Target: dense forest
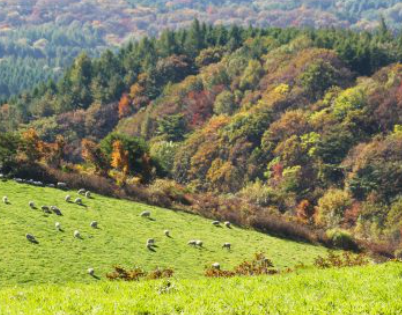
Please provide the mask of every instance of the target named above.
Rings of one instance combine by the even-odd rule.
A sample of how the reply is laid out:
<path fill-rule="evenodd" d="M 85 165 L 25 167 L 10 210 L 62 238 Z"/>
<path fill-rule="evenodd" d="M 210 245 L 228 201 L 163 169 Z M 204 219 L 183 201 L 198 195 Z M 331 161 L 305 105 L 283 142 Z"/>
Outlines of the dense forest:
<path fill-rule="evenodd" d="M 314 229 L 323 228 L 337 238 L 350 234 L 361 239 L 397 245 L 401 242 L 402 184 L 402 118 L 400 106 L 402 98 L 402 35 L 392 33 L 383 19 L 378 28 L 371 32 L 336 29 L 320 30 L 288 28 L 215 27 L 194 20 L 190 28 L 177 31 L 164 31 L 159 38 L 150 37 L 125 45 L 116 52 L 106 51 L 97 59 L 81 53 L 58 81 L 50 81 L 9 100 L 0 107 L 0 160 L 4 172 L 17 172 L 20 164 L 35 163 L 65 172 L 85 175 L 94 174 L 106 178 L 119 186 L 169 187 L 175 191 L 218 195 L 227 200 L 236 197 Z M 250 209 L 243 209 L 239 215 L 251 221 Z"/>
<path fill-rule="evenodd" d="M 0 78 L 0 100 L 31 88 L 39 82 L 46 82 L 50 79 L 58 79 L 63 71 L 81 51 L 86 51 L 92 56 L 97 56 L 107 47 L 112 48 L 133 39 L 139 39 L 147 35 L 158 36 L 165 29 L 176 30 L 189 26 L 196 16 L 200 21 L 213 25 L 236 25 L 244 27 L 252 26 L 263 28 L 268 26 L 287 27 L 312 27 L 316 28 L 335 27 L 342 27 L 354 29 L 372 30 L 377 27 L 379 19 L 382 15 L 391 29 L 398 29 L 401 21 L 402 2 L 395 0 L 347 0 L 327 0 L 323 1 L 309 0 L 296 1 L 292 0 L 228 0 L 224 1 L 208 0 L 199 1 L 165 0 L 152 1 L 146 0 L 66 0 L 60 1 L 38 0 L 0 0 L 0 70 L 2 74 Z"/>

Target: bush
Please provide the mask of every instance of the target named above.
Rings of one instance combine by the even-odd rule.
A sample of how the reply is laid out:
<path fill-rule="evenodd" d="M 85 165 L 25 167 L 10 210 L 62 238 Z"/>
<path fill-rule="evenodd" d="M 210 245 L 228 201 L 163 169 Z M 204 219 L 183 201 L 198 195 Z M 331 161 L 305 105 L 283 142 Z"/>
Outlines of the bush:
<path fill-rule="evenodd" d="M 235 267 L 233 271 L 226 271 L 219 268 L 209 267 L 206 268 L 205 275 L 207 277 L 224 277 L 226 278 L 236 276 L 248 276 L 271 275 L 277 274 L 280 272 L 274 268 L 274 266 L 271 260 L 266 258 L 263 253 L 256 253 L 253 260 L 249 261 L 245 261 L 239 265 L 240 266 Z"/>
<path fill-rule="evenodd" d="M 336 254 L 329 250 L 328 257 L 324 258 L 319 255 L 315 260 L 315 266 L 322 268 L 331 268 L 335 267 L 339 268 L 343 267 L 362 266 L 366 265 L 370 262 L 364 254 L 355 255 L 348 252 L 344 252 L 341 254 Z"/>
<path fill-rule="evenodd" d="M 132 270 L 128 270 L 120 266 L 114 266 L 114 271 L 105 275 L 109 280 L 116 281 L 114 280 L 131 281 L 138 281 L 142 279 L 154 280 L 167 278 L 171 278 L 174 273 L 173 269 L 169 268 L 163 269 L 156 268 L 156 269 L 150 272 L 146 272 L 145 270 L 140 267 L 136 267 Z"/>
<path fill-rule="evenodd" d="M 402 249 L 397 249 L 394 253 L 395 258 L 399 260 L 402 260 Z"/>
<path fill-rule="evenodd" d="M 336 229 L 332 229 L 334 230 L 330 230 L 326 233 L 332 245 L 337 248 L 348 250 L 357 251 L 359 250 L 359 246 L 356 242 L 351 234 L 344 230 Z"/>

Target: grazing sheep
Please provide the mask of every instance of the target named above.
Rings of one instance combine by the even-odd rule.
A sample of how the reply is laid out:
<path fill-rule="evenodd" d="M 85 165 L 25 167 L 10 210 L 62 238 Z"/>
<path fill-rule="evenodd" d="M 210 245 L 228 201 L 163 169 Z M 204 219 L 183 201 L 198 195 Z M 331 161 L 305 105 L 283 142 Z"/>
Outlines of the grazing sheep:
<path fill-rule="evenodd" d="M 227 222 L 224 222 L 224 224 L 227 228 L 231 228 L 231 223 L 229 221 L 225 221 Z"/>
<path fill-rule="evenodd" d="M 197 240 L 195 245 L 201 247 L 203 247 L 203 242 L 201 240 Z"/>
<path fill-rule="evenodd" d="M 56 230 L 61 231 L 61 224 L 58 222 L 56 222 L 55 225 Z"/>
<path fill-rule="evenodd" d="M 148 211 L 145 211 L 140 214 L 141 217 L 145 217 L 149 218 L 151 215 L 152 214 Z"/>
<path fill-rule="evenodd" d="M 67 202 L 71 202 L 71 196 L 69 195 L 68 194 L 65 198 L 66 203 Z"/>
<path fill-rule="evenodd" d="M 85 193 L 85 197 L 89 199 L 91 198 L 91 193 L 92 192 L 88 191 L 86 192 Z"/>
<path fill-rule="evenodd" d="M 226 249 L 231 250 L 231 244 L 229 243 L 224 243 L 222 246 L 223 249 Z"/>
<path fill-rule="evenodd" d="M 220 222 L 218 221 L 214 221 L 211 223 L 215 226 L 220 226 Z"/>
<path fill-rule="evenodd" d="M 221 266 L 220 265 L 220 264 L 216 262 L 217 263 L 213 263 L 212 266 L 214 268 L 219 270 Z"/>
<path fill-rule="evenodd" d="M 74 232 L 74 238 L 81 238 L 81 235 L 79 231 L 77 230 L 75 231 Z"/>
<path fill-rule="evenodd" d="M 74 204 L 82 205 L 82 199 L 80 198 L 76 198 L 74 202 L 76 203 Z"/>
<path fill-rule="evenodd" d="M 98 222 L 97 221 L 93 221 L 90 223 L 90 227 L 96 229 L 98 228 Z"/>
<path fill-rule="evenodd" d="M 95 270 L 93 268 L 89 268 L 88 270 L 88 274 L 93 277 L 95 274 Z"/>
<path fill-rule="evenodd" d="M 33 201 L 29 201 L 29 206 L 31 209 L 35 209 L 35 205 Z"/>
<path fill-rule="evenodd" d="M 47 186 L 50 188 L 55 188 L 55 185 L 53 184 L 48 184 Z"/>
<path fill-rule="evenodd" d="M 67 184 L 63 182 L 58 182 L 57 185 L 58 188 L 61 189 L 66 189 L 67 188 Z"/>
<path fill-rule="evenodd" d="M 52 209 L 53 213 L 59 216 L 62 216 L 62 213 L 60 209 L 54 206 L 51 206 L 51 211 Z"/>
<path fill-rule="evenodd" d="M 51 214 L 52 213 L 49 207 L 47 206 L 42 206 L 41 208 L 45 214 Z"/>
<path fill-rule="evenodd" d="M 196 245 L 197 241 L 195 240 L 190 240 L 187 244 L 191 246 L 196 246 L 197 244 Z"/>
<path fill-rule="evenodd" d="M 164 234 L 166 237 L 170 237 L 170 231 L 169 230 L 165 230 L 164 233 Z"/>
<path fill-rule="evenodd" d="M 151 238 L 147 240 L 147 244 L 150 245 L 155 245 L 155 239 Z"/>
<path fill-rule="evenodd" d="M 86 190 L 82 188 L 83 189 L 78 190 L 78 194 L 83 195 L 85 194 Z"/>
<path fill-rule="evenodd" d="M 3 203 L 8 204 L 9 202 L 9 200 L 7 196 L 4 196 L 2 199 Z"/>
<path fill-rule="evenodd" d="M 34 243 L 38 243 L 38 242 L 34 236 L 30 234 L 26 234 L 26 238 L 29 242 Z"/>

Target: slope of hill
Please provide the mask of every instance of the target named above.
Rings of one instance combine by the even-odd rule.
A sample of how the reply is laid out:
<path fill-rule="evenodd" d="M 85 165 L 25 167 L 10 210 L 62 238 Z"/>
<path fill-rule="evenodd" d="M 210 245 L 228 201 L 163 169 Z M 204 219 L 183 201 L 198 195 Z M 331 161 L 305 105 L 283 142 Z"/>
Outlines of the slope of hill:
<path fill-rule="evenodd" d="M 402 269 L 400 262 L 382 265 L 365 267 L 324 270 L 314 270 L 304 271 L 300 274 L 293 274 L 270 277 L 189 280 L 171 281 L 172 287 L 168 292 L 162 293 L 166 283 L 153 281 L 133 284 L 121 283 L 106 283 L 85 285 L 77 284 L 62 286 L 51 285 L 22 288 L 0 289 L 0 314 L 53 314 L 57 313 L 70 314 L 88 314 L 92 313 L 108 315 L 115 314 L 253 314 L 335 314 L 350 315 L 379 314 L 390 315 L 397 314 L 402 307 L 402 303 L 398 293 L 402 290 L 400 277 Z"/>
<path fill-rule="evenodd" d="M 114 265 L 121 265 L 126 267 L 143 266 L 147 271 L 158 267 L 172 267 L 177 278 L 196 278 L 202 275 L 205 267 L 217 261 L 227 268 L 237 265 L 257 252 L 263 252 L 272 259 L 277 267 L 293 266 L 300 263 L 311 264 L 316 256 L 325 254 L 325 248 L 275 238 L 249 230 L 245 230 L 235 227 L 231 229 L 213 226 L 210 221 L 197 216 L 157 208 L 131 202 L 111 199 L 97 195 L 92 199 L 84 199 L 84 207 L 63 201 L 68 192 L 49 188 L 41 188 L 9 182 L 0 182 L 0 193 L 9 197 L 10 205 L 0 205 L 0 223 L 2 236 L 0 240 L 0 286 L 8 286 L 16 284 L 32 284 L 58 282 L 90 282 L 95 280 L 87 275 L 88 268 L 94 268 L 101 279 L 105 279 L 105 274 L 112 271 Z M 64 216 L 46 215 L 40 209 L 31 210 L 27 204 L 31 199 L 39 208 L 44 205 L 59 206 Z M 200 249 L 190 247 L 187 242 L 193 239 L 204 241 L 204 248 Z M 147 250 L 146 243 L 148 238 L 155 238 L 157 246 L 154 251 Z M 28 232 L 37 238 L 39 244 L 35 245 L 28 242 L 25 237 Z M 152 220 L 142 218 L 138 215 L 145 210 L 151 210 Z M 230 242 L 233 246 L 231 251 L 221 249 L 223 242 Z M 99 229 L 92 229 L 89 224 L 94 220 L 99 222 Z M 82 239 L 72 237 L 75 230 L 81 231 Z M 62 232 L 55 230 L 55 222 L 61 222 Z M 164 237 L 165 229 L 170 229 L 172 238 Z M 69 192 L 73 197 L 77 197 L 77 193 Z"/>

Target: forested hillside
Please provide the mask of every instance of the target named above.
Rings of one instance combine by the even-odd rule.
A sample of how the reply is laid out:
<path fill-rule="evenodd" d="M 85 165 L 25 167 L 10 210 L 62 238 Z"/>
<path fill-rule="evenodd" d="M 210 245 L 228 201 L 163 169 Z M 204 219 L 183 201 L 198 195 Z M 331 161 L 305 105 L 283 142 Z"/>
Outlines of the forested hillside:
<path fill-rule="evenodd" d="M 257 27 L 277 26 L 282 27 L 292 26 L 299 27 L 305 26 L 318 27 L 348 27 L 354 29 L 375 29 L 382 15 L 391 29 L 398 29 L 401 18 L 402 3 L 398 0 L 367 1 L 363 0 L 327 0 L 323 1 L 307 0 L 298 1 L 292 0 L 228 0 L 224 1 L 208 0 L 199 1 L 163 0 L 154 1 L 144 0 L 66 0 L 60 1 L 38 0 L 0 0 L 0 80 L 0 99 L 16 94 L 41 82 L 45 82 L 51 78 L 56 79 L 60 77 L 60 68 L 67 67 L 80 51 L 87 51 L 94 57 L 106 47 L 113 47 L 131 39 L 139 39 L 147 35 L 156 36 L 166 29 L 176 30 L 190 25 L 195 18 L 213 25 L 236 25 L 246 27 L 250 25 Z"/>
<path fill-rule="evenodd" d="M 273 228 L 270 215 L 301 224 L 306 228 L 314 230 L 324 229 L 335 244 L 345 242 L 350 248 L 350 235 L 365 241 L 385 244 L 397 250 L 401 237 L 401 178 L 402 116 L 400 112 L 402 76 L 402 52 L 400 35 L 394 36 L 384 23 L 373 32 L 354 32 L 346 30 L 307 30 L 270 28 L 212 27 L 195 20 L 189 29 L 164 32 L 159 39 L 149 38 L 125 46 L 116 53 L 106 52 L 99 58 L 90 58 L 86 53 L 79 56 L 58 82 L 40 85 L 30 92 L 12 99 L 0 109 L 2 131 L 19 133 L 2 133 L 0 139 L 0 158 L 4 172 L 20 176 L 37 176 L 38 165 L 71 177 L 100 176 L 96 187 L 107 186 L 108 191 L 115 189 L 149 189 L 150 193 L 135 193 L 156 204 L 162 194 L 168 204 L 177 202 L 203 215 L 236 218 L 236 222 L 268 231 Z M 286 227 L 286 234 L 294 233 Z"/>

